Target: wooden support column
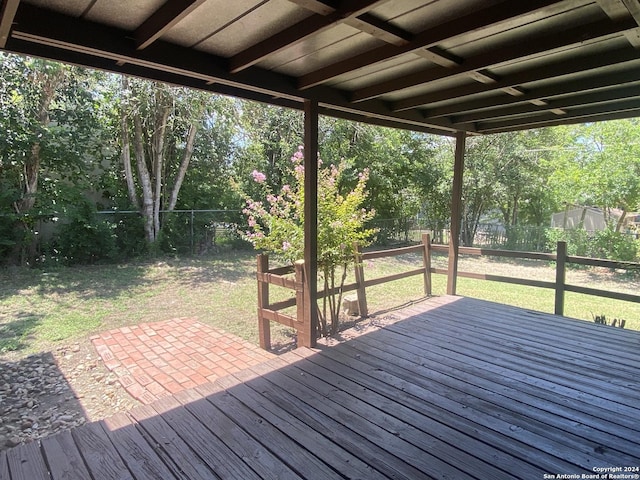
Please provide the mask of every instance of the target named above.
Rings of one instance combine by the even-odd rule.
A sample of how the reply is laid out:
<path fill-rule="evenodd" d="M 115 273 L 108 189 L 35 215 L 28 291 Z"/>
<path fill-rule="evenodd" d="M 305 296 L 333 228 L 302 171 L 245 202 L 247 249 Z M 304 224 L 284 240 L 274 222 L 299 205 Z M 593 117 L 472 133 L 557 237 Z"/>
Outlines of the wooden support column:
<path fill-rule="evenodd" d="M 311 338 L 298 339 L 299 345 L 316 346 L 316 341 L 318 320 L 317 303 L 317 240 L 318 228 L 317 224 L 318 218 L 317 212 L 318 154 L 318 102 L 314 100 L 305 100 L 304 105 L 304 165 L 305 171 L 304 186 L 304 259 L 305 273 L 304 277 L 305 285 L 304 289 L 305 295 L 305 321 L 309 327 L 308 331 Z"/>
<path fill-rule="evenodd" d="M 451 220 L 448 259 L 448 268 L 447 295 L 455 295 L 456 293 L 458 254 L 462 208 L 462 190 L 464 163 L 464 157 L 466 138 L 466 133 L 463 131 L 456 133 L 456 143 L 451 208 Z"/>
<path fill-rule="evenodd" d="M 565 285 L 566 277 L 566 267 L 567 243 L 563 241 L 559 241 L 557 244 L 556 267 L 556 277 L 555 294 L 554 311 L 555 315 L 563 316 L 564 312 Z"/>

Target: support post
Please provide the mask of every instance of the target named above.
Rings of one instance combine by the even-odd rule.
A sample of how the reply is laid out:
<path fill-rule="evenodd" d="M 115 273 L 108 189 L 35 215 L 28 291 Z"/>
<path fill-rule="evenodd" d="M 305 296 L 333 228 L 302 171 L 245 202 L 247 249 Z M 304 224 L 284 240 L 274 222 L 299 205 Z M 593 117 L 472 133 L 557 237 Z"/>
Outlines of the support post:
<path fill-rule="evenodd" d="M 305 289 L 304 266 L 304 260 L 299 260 L 294 263 L 295 275 L 296 307 L 296 318 L 299 325 L 297 328 L 297 346 L 304 347 L 310 347 L 313 329 L 311 328 L 311 324 L 305 321 Z"/>
<path fill-rule="evenodd" d="M 268 272 L 269 264 L 268 255 L 264 254 L 259 254 L 257 257 L 257 267 L 258 307 L 258 322 L 260 347 L 266 350 L 271 350 L 270 333 L 270 321 L 264 318 L 263 309 L 268 308 L 269 306 L 269 283 L 261 281 L 260 274 Z"/>
<path fill-rule="evenodd" d="M 462 198 L 462 190 L 464 163 L 464 157 L 466 137 L 466 133 L 462 131 L 456 133 L 456 142 L 451 207 L 451 220 L 448 259 L 447 295 L 456 295 L 458 258 L 458 252 L 460 233 Z"/>
<path fill-rule="evenodd" d="M 423 252 L 424 282 L 424 292 L 426 296 L 432 296 L 432 287 L 431 264 L 431 245 L 430 236 L 427 232 L 422 234 Z"/>
<path fill-rule="evenodd" d="M 304 263 L 305 271 L 304 279 L 305 283 L 304 287 L 305 297 L 304 301 L 305 315 L 305 321 L 310 327 L 310 333 L 309 346 L 315 347 L 316 341 L 316 332 L 318 328 L 317 293 L 317 238 L 318 228 L 317 224 L 318 152 L 318 123 L 319 109 L 317 100 L 304 100 L 304 167 L 305 171 L 304 180 Z"/>
<path fill-rule="evenodd" d="M 565 283 L 566 277 L 566 267 L 567 245 L 565 241 L 560 241 L 557 243 L 556 268 L 555 302 L 554 314 L 562 316 L 564 311 Z"/>
<path fill-rule="evenodd" d="M 364 276 L 363 260 L 360 246 L 356 242 L 354 245 L 355 274 L 355 278 L 357 286 L 357 298 L 359 314 L 362 319 L 368 317 L 368 309 Z"/>

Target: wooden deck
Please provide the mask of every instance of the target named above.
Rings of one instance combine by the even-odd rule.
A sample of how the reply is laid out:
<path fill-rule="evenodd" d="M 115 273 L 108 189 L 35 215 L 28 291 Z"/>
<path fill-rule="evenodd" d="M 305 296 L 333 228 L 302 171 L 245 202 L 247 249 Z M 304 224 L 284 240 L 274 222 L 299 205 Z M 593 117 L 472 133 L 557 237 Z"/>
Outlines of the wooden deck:
<path fill-rule="evenodd" d="M 594 468 L 640 467 L 640 333 L 465 298 L 437 297 L 396 314 L 404 319 L 385 328 L 318 352 L 301 349 L 222 381 L 172 396 L 131 412 L 0 453 L 0 479 L 258 479 L 351 479 L 543 479 L 545 474 L 594 474 Z"/>

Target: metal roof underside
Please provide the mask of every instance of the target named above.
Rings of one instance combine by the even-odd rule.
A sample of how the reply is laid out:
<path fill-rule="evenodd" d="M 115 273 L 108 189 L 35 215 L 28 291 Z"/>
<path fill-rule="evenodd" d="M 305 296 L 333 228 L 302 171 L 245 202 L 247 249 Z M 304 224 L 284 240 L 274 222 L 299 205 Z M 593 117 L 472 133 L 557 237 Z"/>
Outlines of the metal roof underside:
<path fill-rule="evenodd" d="M 640 0 L 385 0 L 379 1 L 271 0 L 0 0 L 0 48 L 18 53 L 40 56 L 300 109 L 304 99 L 317 99 L 322 114 L 382 125 L 448 135 L 455 132 L 486 133 L 640 116 Z"/>

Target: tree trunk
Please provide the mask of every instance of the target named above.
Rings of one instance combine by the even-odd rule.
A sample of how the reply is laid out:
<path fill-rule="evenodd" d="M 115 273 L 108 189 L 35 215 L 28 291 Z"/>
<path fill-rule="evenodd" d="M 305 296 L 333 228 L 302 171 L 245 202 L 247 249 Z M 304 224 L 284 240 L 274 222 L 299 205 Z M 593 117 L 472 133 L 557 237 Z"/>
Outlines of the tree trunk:
<path fill-rule="evenodd" d="M 623 207 L 622 213 L 616 224 L 615 231 L 617 233 L 621 232 L 622 227 L 624 224 L 625 219 L 627 215 L 627 209 Z"/>
<path fill-rule="evenodd" d="M 140 210 L 140 204 L 137 196 L 131 163 L 129 132 L 126 111 L 125 113 L 124 108 L 121 112 L 121 125 L 122 147 L 122 159 L 127 187 L 128 195 L 131 205 L 138 210 Z"/>
<path fill-rule="evenodd" d="M 23 189 L 21 197 L 13 205 L 14 209 L 18 215 L 24 215 L 35 206 L 41 160 L 41 136 L 32 144 L 29 153 L 25 158 L 22 176 Z M 40 102 L 36 116 L 39 126 L 45 129 L 50 123 L 49 108 L 57 89 L 62 83 L 65 77 L 63 70 L 51 75 L 39 72 L 34 77 L 27 79 L 42 87 Z M 35 236 L 24 251 L 25 243 L 19 240 L 12 254 L 12 263 L 25 264 L 34 260 L 36 249 L 36 239 Z M 32 228 L 23 220 L 19 220 L 16 226 L 17 238 L 23 238 Z"/>
<path fill-rule="evenodd" d="M 156 238 L 156 232 L 154 228 L 153 208 L 154 208 L 152 183 L 145 158 L 144 149 L 144 140 L 142 128 L 142 123 L 138 112 L 133 115 L 135 135 L 135 152 L 137 168 L 142 191 L 142 207 L 141 212 L 144 219 L 144 229 L 147 242 L 151 244 L 155 242 Z"/>
<path fill-rule="evenodd" d="M 193 153 L 196 134 L 197 132 L 197 123 L 190 123 L 185 150 L 180 165 L 173 187 L 168 208 L 169 211 L 173 211 L 177 203 L 178 195 L 191 159 Z"/>
<path fill-rule="evenodd" d="M 152 134 L 152 157 L 153 175 L 155 180 L 155 184 L 153 194 L 153 220 L 154 234 L 156 239 L 160 231 L 160 215 L 163 181 L 164 153 L 164 149 L 167 123 L 171 110 L 171 105 L 166 104 L 168 100 L 164 92 L 158 89 L 156 92 L 156 115 L 153 133 Z"/>

